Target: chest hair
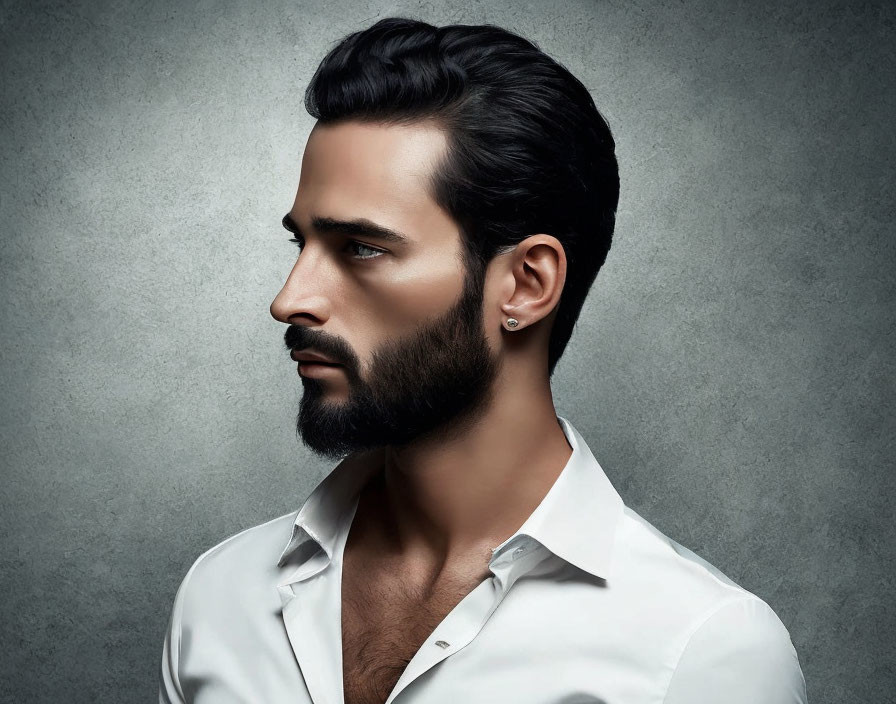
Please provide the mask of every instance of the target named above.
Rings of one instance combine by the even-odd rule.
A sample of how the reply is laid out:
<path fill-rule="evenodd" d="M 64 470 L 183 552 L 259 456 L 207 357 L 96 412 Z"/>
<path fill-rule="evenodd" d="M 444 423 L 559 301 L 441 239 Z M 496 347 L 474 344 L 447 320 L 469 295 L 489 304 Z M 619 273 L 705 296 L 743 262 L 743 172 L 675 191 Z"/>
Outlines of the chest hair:
<path fill-rule="evenodd" d="M 343 683 L 345 704 L 383 704 L 386 700 L 406 667 L 421 646 L 448 614 L 484 578 L 478 575 L 473 578 L 444 578 L 424 592 L 409 589 L 391 577 L 379 580 L 348 580 L 343 582 L 342 605 Z"/>

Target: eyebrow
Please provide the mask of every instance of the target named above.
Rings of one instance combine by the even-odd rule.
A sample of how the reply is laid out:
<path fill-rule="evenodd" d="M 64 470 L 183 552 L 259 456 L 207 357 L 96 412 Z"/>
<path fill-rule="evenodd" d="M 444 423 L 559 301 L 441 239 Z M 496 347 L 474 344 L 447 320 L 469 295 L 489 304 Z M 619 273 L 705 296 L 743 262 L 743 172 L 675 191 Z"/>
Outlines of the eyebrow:
<path fill-rule="evenodd" d="M 313 217 L 311 223 L 313 228 L 323 233 L 341 234 L 374 238 L 394 244 L 408 244 L 410 238 L 397 231 L 382 226 L 363 218 L 349 221 L 338 220 L 326 217 Z M 283 227 L 294 234 L 301 234 L 301 230 L 288 212 L 282 219 Z"/>

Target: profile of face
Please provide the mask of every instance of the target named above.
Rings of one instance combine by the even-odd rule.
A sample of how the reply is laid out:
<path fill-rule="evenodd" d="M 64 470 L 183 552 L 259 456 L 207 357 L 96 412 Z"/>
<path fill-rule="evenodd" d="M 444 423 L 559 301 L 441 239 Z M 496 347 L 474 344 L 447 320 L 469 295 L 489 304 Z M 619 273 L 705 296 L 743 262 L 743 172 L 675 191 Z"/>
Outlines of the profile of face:
<path fill-rule="evenodd" d="M 301 252 L 283 287 L 270 306 L 273 317 L 289 325 L 284 339 L 295 360 L 310 352 L 327 358 L 336 364 L 298 364 L 303 388 L 296 427 L 305 445 L 317 453 L 332 458 L 387 445 L 399 447 L 437 432 L 448 435 L 462 429 L 487 407 L 500 362 L 484 325 L 482 287 L 466 275 L 459 226 L 430 196 L 426 184 L 446 147 L 444 132 L 431 125 L 385 125 L 347 121 L 330 125 L 316 124 L 306 144 L 296 199 L 283 224 L 294 233 Z"/>

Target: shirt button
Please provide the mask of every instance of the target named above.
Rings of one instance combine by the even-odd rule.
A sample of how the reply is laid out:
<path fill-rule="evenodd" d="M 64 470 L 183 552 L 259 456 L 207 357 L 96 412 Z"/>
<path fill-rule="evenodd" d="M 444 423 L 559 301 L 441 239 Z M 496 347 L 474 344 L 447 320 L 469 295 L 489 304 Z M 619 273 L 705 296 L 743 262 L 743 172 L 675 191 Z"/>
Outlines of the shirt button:
<path fill-rule="evenodd" d="M 435 646 L 436 645 L 442 648 L 448 648 L 450 644 L 447 642 L 443 640 L 439 640 L 435 642 Z"/>

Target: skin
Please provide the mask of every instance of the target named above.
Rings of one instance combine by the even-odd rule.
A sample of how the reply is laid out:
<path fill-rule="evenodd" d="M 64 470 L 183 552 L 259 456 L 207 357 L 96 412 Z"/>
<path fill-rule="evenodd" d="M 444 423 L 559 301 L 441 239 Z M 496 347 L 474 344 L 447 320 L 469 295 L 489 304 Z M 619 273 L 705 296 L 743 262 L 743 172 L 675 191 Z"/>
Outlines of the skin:
<path fill-rule="evenodd" d="M 359 562 L 384 556 L 417 589 L 425 593 L 441 581 L 485 571 L 492 549 L 512 535 L 541 501 L 569 459 L 572 451 L 557 421 L 547 370 L 547 341 L 566 275 L 566 257 L 561 243 L 550 234 L 535 233 L 489 263 L 483 290 L 483 334 L 499 363 L 487 405 L 460 433 L 429 434 L 399 447 L 388 446 L 370 456 L 384 465 L 382 474 L 366 488 L 351 530 Z M 413 333 L 423 324 L 444 314 L 460 297 L 464 280 L 460 228 L 432 198 L 428 179 L 446 151 L 446 137 L 436 124 L 386 125 L 350 121 L 314 127 L 306 145 L 298 190 L 289 216 L 301 228 L 305 244 L 285 284 L 270 306 L 274 319 L 327 335 L 357 358 L 360 378 L 368 380 L 374 351 L 384 343 Z M 403 234 L 409 240 L 401 245 L 376 238 L 317 232 L 311 225 L 314 216 L 353 221 L 362 218 Z M 316 379 L 328 404 L 346 403 L 351 387 L 351 376 L 339 367 Z M 363 260 L 353 255 L 370 256 L 371 249 L 345 247 L 351 239 L 385 253 Z M 521 322 L 513 331 L 503 325 L 510 316 Z"/>

